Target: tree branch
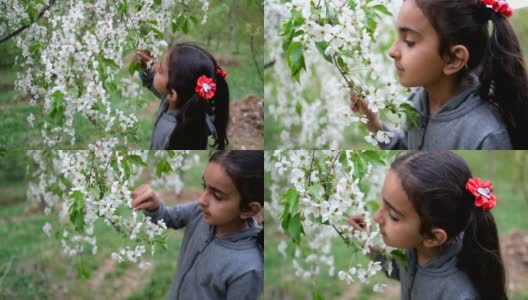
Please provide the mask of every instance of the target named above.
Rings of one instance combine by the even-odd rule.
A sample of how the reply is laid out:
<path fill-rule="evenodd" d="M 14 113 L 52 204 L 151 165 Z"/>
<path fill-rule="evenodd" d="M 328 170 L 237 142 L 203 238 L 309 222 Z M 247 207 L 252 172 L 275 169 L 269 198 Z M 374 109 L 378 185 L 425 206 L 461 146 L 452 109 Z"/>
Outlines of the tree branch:
<path fill-rule="evenodd" d="M 24 30 L 28 28 L 34 23 L 38 21 L 43 15 L 51 6 L 56 0 L 50 0 L 50 1 L 47 6 L 44 7 L 39 14 L 36 20 L 32 23 L 28 25 L 25 25 L 12 32 L 1 38 L 0 39 L 0 43 L 2 43 L 8 40 L 22 32 Z"/>

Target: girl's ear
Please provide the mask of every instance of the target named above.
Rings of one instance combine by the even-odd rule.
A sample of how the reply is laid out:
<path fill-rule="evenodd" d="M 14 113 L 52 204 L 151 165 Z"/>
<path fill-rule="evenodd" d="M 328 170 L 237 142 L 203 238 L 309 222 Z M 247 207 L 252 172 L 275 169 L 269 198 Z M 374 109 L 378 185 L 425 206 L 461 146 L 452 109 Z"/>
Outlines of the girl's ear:
<path fill-rule="evenodd" d="M 438 228 L 434 228 L 431 233 L 432 233 L 431 237 L 424 239 L 424 246 L 427 247 L 437 247 L 443 245 L 447 240 L 447 234 L 444 229 Z"/>
<path fill-rule="evenodd" d="M 466 47 L 462 45 L 456 45 L 451 48 L 451 55 L 446 58 L 446 63 L 443 70 L 445 75 L 452 75 L 458 72 L 465 67 L 469 59 L 469 53 Z"/>
<path fill-rule="evenodd" d="M 167 98 L 171 104 L 175 105 L 177 102 L 177 94 L 175 90 L 173 89 L 171 89 L 168 94 L 167 97 Z"/>
<path fill-rule="evenodd" d="M 241 212 L 240 217 L 241 219 L 245 220 L 250 218 L 258 214 L 262 209 L 262 208 L 261 204 L 255 201 L 251 202 L 250 201 L 249 207 L 248 209 Z"/>

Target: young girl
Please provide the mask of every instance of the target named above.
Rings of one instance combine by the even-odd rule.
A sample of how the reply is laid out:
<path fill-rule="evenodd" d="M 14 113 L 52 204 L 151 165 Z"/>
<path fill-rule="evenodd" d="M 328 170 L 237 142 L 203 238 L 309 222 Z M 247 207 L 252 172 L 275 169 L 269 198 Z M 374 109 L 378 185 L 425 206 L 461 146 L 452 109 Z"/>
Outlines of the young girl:
<path fill-rule="evenodd" d="M 186 227 L 178 262 L 178 269 L 173 279 L 169 294 L 169 299 L 218 299 L 257 299 L 263 288 L 263 230 L 258 226 L 253 217 L 261 211 L 263 205 L 264 191 L 263 180 L 264 156 L 262 151 L 248 151 L 218 151 L 212 155 L 203 176 L 204 191 L 196 202 L 167 208 L 149 185 L 142 185 L 133 192 L 133 208 L 138 209 L 145 209 L 145 213 L 154 223 L 163 218 L 167 226 L 175 229 Z"/>
<path fill-rule="evenodd" d="M 490 181 L 481 183 L 480 178 L 473 178 L 469 168 L 463 159 L 450 152 L 431 152 L 421 151 L 407 153 L 396 158 L 386 176 L 382 192 L 383 204 L 374 215 L 374 219 L 379 225 L 383 240 L 389 246 L 406 249 L 407 266 L 394 268 L 390 276 L 401 281 L 401 299 L 426 299 L 435 300 L 480 299 L 507 300 L 506 292 L 505 273 L 501 256 L 496 224 L 490 210 L 497 204 Z M 361 218 L 350 218 L 349 223 L 357 230 L 366 230 L 359 226 L 362 222 Z M 381 255 L 376 255 L 377 260 L 381 260 Z"/>
<path fill-rule="evenodd" d="M 389 53 L 395 64 L 395 68 L 401 84 L 406 87 L 419 87 L 410 97 L 420 116 L 418 128 L 405 128 L 401 131 L 394 131 L 381 124 L 375 113 L 371 112 L 364 100 L 356 101 L 356 95 L 351 96 L 352 111 L 367 115 L 369 131 L 376 132 L 380 130 L 393 131 L 394 136 L 389 144 L 379 144 L 382 149 L 512 149 L 528 149 L 528 80 L 518 40 L 512 27 L 507 19 L 513 12 L 506 2 L 499 0 L 404 0 L 397 20 L 398 36 Z M 491 35 L 487 29 L 492 24 Z"/>
<path fill-rule="evenodd" d="M 226 129 L 229 116 L 229 92 L 226 80 L 227 75 L 218 65 L 213 56 L 203 49 L 192 44 L 182 43 L 170 48 L 165 51 L 161 63 L 157 63 L 154 58 L 146 51 L 138 51 L 137 58 L 145 70 L 140 74 L 143 84 L 162 100 L 153 130 L 150 149 L 162 150 L 167 149 L 206 149 L 208 145 L 208 136 L 212 136 L 215 142 L 211 146 L 223 150 L 228 142 L 226 135 Z"/>

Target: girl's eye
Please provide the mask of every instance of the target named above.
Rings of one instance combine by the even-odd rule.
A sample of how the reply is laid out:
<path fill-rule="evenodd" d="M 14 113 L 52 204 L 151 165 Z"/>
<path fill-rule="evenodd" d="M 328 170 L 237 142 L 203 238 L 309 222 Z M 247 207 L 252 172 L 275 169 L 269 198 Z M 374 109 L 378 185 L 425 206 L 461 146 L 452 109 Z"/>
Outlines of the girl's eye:
<path fill-rule="evenodd" d="M 399 219 L 394 217 L 389 213 L 389 216 L 391 220 L 395 222 L 399 222 Z"/>
<path fill-rule="evenodd" d="M 403 40 L 404 43 L 410 48 L 412 48 L 415 44 L 415 42 L 406 40 Z"/>

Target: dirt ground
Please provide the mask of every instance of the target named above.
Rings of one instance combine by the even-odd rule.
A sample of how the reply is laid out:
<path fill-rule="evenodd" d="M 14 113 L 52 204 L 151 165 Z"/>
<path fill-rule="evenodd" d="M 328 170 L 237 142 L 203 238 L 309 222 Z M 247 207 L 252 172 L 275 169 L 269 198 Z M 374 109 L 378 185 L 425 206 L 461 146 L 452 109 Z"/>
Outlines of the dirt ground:
<path fill-rule="evenodd" d="M 507 235 L 501 238 L 501 252 L 506 270 L 510 294 L 514 294 L 516 292 L 522 292 L 526 293 L 528 286 L 528 234 L 517 229 L 514 229 Z"/>
<path fill-rule="evenodd" d="M 253 94 L 249 94 L 244 99 L 231 103 L 230 110 L 230 123 L 228 129 L 228 136 L 232 149 L 249 150 L 264 149 L 264 131 L 263 108 L 263 99 Z"/>

